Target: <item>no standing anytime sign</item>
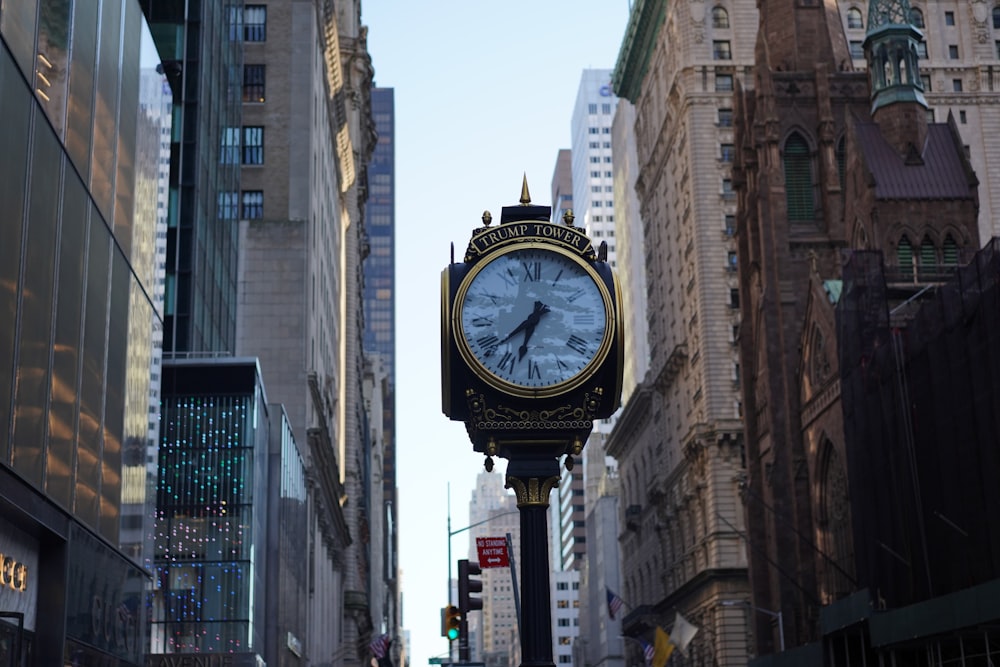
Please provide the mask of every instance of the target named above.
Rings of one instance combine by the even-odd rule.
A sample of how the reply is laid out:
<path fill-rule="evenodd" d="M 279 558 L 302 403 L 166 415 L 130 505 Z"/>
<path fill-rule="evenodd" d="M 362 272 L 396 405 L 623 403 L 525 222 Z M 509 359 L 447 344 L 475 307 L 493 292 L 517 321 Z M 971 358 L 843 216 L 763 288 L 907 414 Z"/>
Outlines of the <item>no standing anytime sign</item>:
<path fill-rule="evenodd" d="M 481 568 L 509 567 L 509 559 L 507 549 L 507 545 L 505 537 L 477 537 L 476 541 L 478 556 L 478 560 Z"/>

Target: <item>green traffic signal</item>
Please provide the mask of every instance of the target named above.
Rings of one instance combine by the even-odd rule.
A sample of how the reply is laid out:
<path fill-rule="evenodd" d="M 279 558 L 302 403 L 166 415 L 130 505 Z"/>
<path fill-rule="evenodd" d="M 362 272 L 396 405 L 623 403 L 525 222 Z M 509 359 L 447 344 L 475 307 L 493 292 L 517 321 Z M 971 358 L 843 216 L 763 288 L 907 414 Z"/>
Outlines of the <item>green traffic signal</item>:
<path fill-rule="evenodd" d="M 460 610 L 455 605 L 449 605 L 442 609 L 442 635 L 446 637 L 451 641 L 458 639 L 460 635 L 461 615 Z"/>

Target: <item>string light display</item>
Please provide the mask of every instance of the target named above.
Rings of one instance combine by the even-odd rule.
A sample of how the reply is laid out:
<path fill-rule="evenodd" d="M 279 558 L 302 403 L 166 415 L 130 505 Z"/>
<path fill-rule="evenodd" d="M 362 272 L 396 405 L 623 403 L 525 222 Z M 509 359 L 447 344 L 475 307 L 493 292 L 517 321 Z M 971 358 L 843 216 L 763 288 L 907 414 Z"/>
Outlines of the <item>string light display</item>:
<path fill-rule="evenodd" d="M 156 653 L 233 652 L 249 650 L 252 624 L 254 564 L 253 552 L 254 448 L 256 433 L 254 395 L 196 396 L 164 399 L 162 410 L 154 558 L 158 588 L 152 604 L 153 636 L 164 642 Z"/>

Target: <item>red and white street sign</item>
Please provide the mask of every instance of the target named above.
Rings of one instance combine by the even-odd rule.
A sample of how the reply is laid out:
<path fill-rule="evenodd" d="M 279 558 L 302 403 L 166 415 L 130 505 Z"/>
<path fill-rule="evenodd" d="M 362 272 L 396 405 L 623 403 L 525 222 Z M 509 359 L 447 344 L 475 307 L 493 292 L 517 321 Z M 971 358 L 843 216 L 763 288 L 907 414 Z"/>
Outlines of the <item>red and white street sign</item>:
<path fill-rule="evenodd" d="M 506 537 L 476 537 L 476 543 L 479 563 L 481 568 L 509 567 L 509 559 L 507 549 Z"/>

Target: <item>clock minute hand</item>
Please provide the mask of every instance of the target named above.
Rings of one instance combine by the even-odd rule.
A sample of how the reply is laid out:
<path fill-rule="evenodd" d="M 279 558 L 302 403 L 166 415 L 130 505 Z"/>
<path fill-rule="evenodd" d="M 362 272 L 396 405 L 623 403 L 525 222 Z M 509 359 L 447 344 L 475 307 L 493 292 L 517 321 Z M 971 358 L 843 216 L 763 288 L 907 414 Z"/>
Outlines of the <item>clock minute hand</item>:
<path fill-rule="evenodd" d="M 519 348 L 519 360 L 523 358 L 527 351 L 528 343 L 542 315 L 549 312 L 549 307 L 541 302 L 537 300 L 534 305 L 534 310 L 525 321 L 527 324 L 522 345 Z"/>

